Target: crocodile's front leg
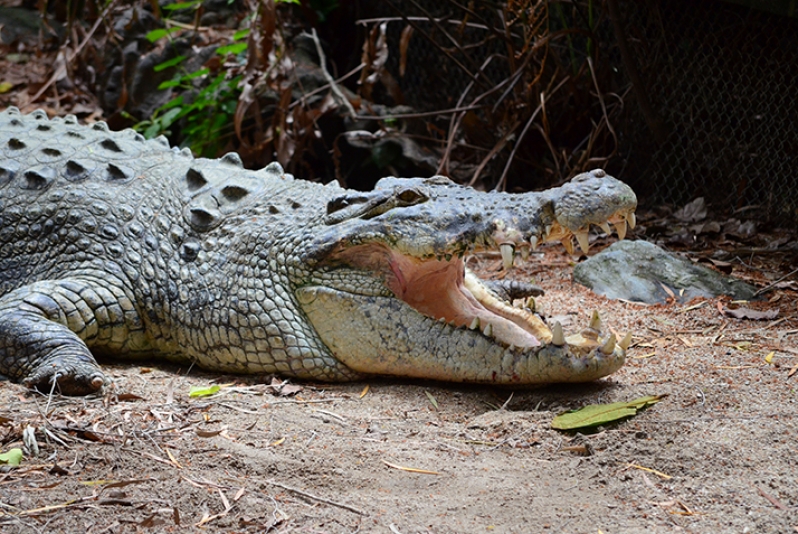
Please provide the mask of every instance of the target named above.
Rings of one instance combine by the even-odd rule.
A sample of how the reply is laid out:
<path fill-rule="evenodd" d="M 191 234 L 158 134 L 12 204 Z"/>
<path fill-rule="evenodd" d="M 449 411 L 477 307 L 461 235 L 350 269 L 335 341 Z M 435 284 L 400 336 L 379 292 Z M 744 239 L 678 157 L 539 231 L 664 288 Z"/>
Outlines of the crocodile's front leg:
<path fill-rule="evenodd" d="M 107 381 L 86 343 L 103 350 L 118 350 L 135 344 L 138 351 L 148 349 L 148 342 L 134 307 L 122 290 L 98 282 L 78 279 L 37 282 L 20 288 L 0 297 L 0 373 L 31 387 L 49 391 L 55 382 L 57 392 L 70 395 L 81 395 L 97 391 Z"/>

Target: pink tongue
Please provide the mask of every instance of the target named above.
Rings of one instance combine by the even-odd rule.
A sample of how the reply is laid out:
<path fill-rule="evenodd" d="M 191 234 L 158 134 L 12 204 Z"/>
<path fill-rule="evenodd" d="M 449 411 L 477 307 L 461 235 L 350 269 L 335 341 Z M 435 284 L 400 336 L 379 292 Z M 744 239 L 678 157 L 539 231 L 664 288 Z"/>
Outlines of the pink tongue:
<path fill-rule="evenodd" d="M 442 317 L 448 322 L 453 322 L 458 326 L 467 326 L 482 307 L 477 303 L 469 302 L 462 288 L 463 277 L 461 265 L 457 262 L 431 261 L 416 263 L 398 254 L 390 259 L 390 267 L 395 277 L 388 280 L 388 286 L 397 296 L 424 315 L 437 319 Z"/>
<path fill-rule="evenodd" d="M 489 323 L 493 332 L 491 336 L 505 344 L 520 347 L 532 347 L 541 345 L 536 337 L 511 321 L 485 308 L 463 285 L 463 268 L 460 262 L 429 261 L 417 263 L 397 254 L 390 259 L 390 267 L 395 277 L 388 277 L 388 287 L 401 299 L 425 316 L 435 319 L 443 318 L 447 322 L 459 327 L 469 328 L 475 318 L 479 318 L 480 331 L 484 331 Z"/>

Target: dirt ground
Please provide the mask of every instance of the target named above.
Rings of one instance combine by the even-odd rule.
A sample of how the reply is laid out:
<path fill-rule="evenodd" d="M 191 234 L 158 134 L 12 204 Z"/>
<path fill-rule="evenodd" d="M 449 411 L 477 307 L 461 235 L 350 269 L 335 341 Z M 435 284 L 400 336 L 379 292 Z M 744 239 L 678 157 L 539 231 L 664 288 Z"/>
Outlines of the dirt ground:
<path fill-rule="evenodd" d="M 610 329 L 635 334 L 627 365 L 611 377 L 588 385 L 520 390 L 380 379 L 345 385 L 298 383 L 299 392 L 270 386 L 271 378 L 221 376 L 158 363 L 109 362 L 105 368 L 115 382 L 103 395 L 86 398 L 49 397 L 0 381 L 0 452 L 23 445 L 22 433 L 30 426 L 40 449 L 38 456 L 27 455 L 19 469 L 0 471 L 0 532 L 100 532 L 521 533 L 798 532 L 798 442 L 797 411 L 798 318 L 795 284 L 766 293 L 758 309 L 780 309 L 779 318 L 765 322 L 723 317 L 718 308 L 731 305 L 726 298 L 651 306 L 605 300 L 571 281 L 572 266 L 560 248 L 548 248 L 513 276 L 531 276 L 547 290 L 543 306 L 566 323 L 566 333 L 587 323 L 591 310 L 598 309 Z M 589 435 L 567 434 L 549 428 L 555 414 L 592 403 L 629 400 L 646 395 L 668 395 L 663 401 L 631 419 Z M 765 285 L 784 274 L 761 267 L 734 272 Z M 188 398 L 190 387 L 223 383 L 223 389 L 212 397 Z M 499 259 L 481 259 L 482 271 L 497 271 Z"/>

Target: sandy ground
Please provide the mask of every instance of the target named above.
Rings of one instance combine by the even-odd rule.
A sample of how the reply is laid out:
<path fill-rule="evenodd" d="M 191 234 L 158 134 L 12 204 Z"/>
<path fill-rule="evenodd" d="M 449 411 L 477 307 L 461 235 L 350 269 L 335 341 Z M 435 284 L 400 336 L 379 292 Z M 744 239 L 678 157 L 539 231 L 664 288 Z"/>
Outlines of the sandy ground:
<path fill-rule="evenodd" d="M 105 367 L 116 383 L 101 396 L 82 398 L 49 397 L 0 381 L 0 452 L 21 446 L 24 429 L 32 428 L 40 454 L 26 457 L 21 468 L 0 471 L 0 532 L 89 532 L 518 533 L 798 532 L 798 438 L 796 402 L 798 321 L 795 290 L 787 288 L 768 293 L 758 309 L 781 309 L 779 318 L 769 321 L 736 320 L 721 315 L 717 306 L 729 306 L 728 298 L 653 306 L 608 301 L 571 282 L 572 266 L 560 250 L 549 249 L 513 276 L 531 276 L 547 290 L 543 306 L 566 323 L 566 333 L 587 323 L 590 312 L 598 308 L 610 329 L 635 334 L 627 365 L 612 377 L 589 385 L 518 390 L 381 379 L 345 385 L 299 384 L 299 392 L 270 387 L 271 378 L 222 376 L 151 362 L 147 366 L 113 361 Z M 646 395 L 668 395 L 663 401 L 631 419 L 587 435 L 561 433 L 549 427 L 555 414 L 591 403 L 629 400 Z M 227 384 L 215 397 L 188 398 L 191 386 Z M 741 273 L 750 278 L 775 279 L 780 273 L 757 270 Z M 498 259 L 481 260 L 483 271 L 496 271 Z"/>

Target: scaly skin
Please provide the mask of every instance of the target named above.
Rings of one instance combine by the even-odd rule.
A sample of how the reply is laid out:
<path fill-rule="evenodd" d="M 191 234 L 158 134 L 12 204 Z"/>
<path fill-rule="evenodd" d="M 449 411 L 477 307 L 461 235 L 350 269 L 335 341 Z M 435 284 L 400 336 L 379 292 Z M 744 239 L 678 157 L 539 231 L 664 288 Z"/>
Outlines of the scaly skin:
<path fill-rule="evenodd" d="M 633 225 L 636 198 L 629 187 L 597 169 L 550 191 L 515 195 L 477 192 L 441 178 L 382 179 L 373 192 L 363 193 L 294 180 L 275 163 L 257 172 L 243 169 L 235 153 L 218 160 L 195 159 L 187 152 L 169 148 L 165 139 L 146 141 L 133 131 L 110 132 L 104 123 L 81 127 L 73 117 L 49 120 L 42 111 L 24 116 L 12 107 L 0 114 L 0 373 L 33 387 L 56 388 L 65 394 L 84 394 L 99 389 L 106 381 L 91 352 L 131 358 L 157 356 L 222 372 L 275 373 L 305 379 L 344 381 L 374 374 L 502 384 L 528 384 L 589 381 L 614 372 L 622 365 L 629 339 L 602 338 L 597 315 L 583 332 L 565 338 L 559 324 L 549 326 L 522 302 L 540 290 L 523 282 L 504 281 L 485 284 L 464 268 L 464 255 L 499 246 L 506 268 L 511 267 L 517 249 L 523 256 L 543 241 L 561 241 L 572 251 L 572 235 L 584 249 L 590 223 L 609 231 L 608 220 L 624 234 L 627 222 Z M 521 307 L 513 307 L 511 299 L 521 299 Z"/>

